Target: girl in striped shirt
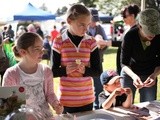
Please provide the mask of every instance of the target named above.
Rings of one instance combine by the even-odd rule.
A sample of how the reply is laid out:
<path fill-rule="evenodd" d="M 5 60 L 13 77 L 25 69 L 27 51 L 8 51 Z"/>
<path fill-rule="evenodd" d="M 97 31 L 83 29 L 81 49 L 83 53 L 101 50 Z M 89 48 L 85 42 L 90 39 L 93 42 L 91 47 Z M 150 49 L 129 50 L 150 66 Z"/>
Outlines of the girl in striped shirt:
<path fill-rule="evenodd" d="M 94 100 L 95 100 L 93 83 L 92 78 L 94 76 L 99 76 L 102 72 L 100 68 L 100 59 L 96 41 L 94 38 L 86 34 L 86 32 L 91 21 L 91 14 L 89 10 L 84 6 L 80 4 L 75 4 L 68 10 L 67 14 L 67 18 L 68 28 L 60 35 L 56 37 L 53 43 L 52 50 L 52 61 L 53 65 L 52 66 L 52 70 L 54 74 L 54 77 L 60 77 L 60 101 L 61 103 L 64 107 L 64 112 L 62 113 L 70 112 L 68 113 L 87 111 L 92 110 Z"/>

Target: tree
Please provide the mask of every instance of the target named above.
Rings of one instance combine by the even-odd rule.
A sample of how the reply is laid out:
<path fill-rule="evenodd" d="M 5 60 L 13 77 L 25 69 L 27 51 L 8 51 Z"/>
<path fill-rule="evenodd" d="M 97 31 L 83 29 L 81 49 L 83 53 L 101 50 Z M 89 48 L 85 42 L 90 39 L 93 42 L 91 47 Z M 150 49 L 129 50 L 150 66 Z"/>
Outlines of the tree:
<path fill-rule="evenodd" d="M 96 2 L 100 1 L 98 0 L 79 0 L 78 4 L 79 3 L 83 3 L 85 6 L 90 7 L 96 7 Z"/>
<path fill-rule="evenodd" d="M 146 8 L 153 8 L 158 10 L 159 12 L 160 10 L 160 0 L 146 0 Z"/>
<path fill-rule="evenodd" d="M 44 2 L 40 8 L 41 9 L 45 11 L 47 11 L 48 10 L 45 4 Z"/>
<path fill-rule="evenodd" d="M 131 4 L 137 4 L 140 8 L 141 4 L 141 0 L 78 0 L 78 3 L 83 3 L 85 6 L 90 7 L 95 7 L 103 13 L 110 14 L 114 15 L 115 16 L 119 14 L 120 14 L 121 9 L 125 6 Z M 160 0 L 146 0 L 146 8 L 150 8 L 148 7 L 154 8 L 160 11 Z M 65 6 L 60 9 L 58 9 L 57 12 L 58 15 L 62 15 L 66 13 L 67 9 L 67 7 Z"/>
<path fill-rule="evenodd" d="M 59 16 L 63 15 L 67 12 L 68 8 L 65 6 L 61 7 L 63 8 L 58 8 L 56 12 L 57 16 Z"/>
<path fill-rule="evenodd" d="M 138 5 L 139 7 L 141 3 L 141 1 L 139 0 L 117 0 L 119 1 L 115 0 L 98 0 L 100 1 L 96 3 L 99 9 L 105 13 L 112 13 L 112 15 L 116 15 L 114 16 L 118 15 L 123 7 L 130 4 L 134 4 L 133 3 Z"/>

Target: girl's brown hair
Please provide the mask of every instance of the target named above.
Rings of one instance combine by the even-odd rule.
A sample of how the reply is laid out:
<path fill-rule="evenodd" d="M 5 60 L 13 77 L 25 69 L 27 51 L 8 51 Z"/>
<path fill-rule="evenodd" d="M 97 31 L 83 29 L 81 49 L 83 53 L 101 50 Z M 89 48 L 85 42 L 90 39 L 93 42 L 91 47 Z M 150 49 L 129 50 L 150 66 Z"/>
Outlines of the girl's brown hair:
<path fill-rule="evenodd" d="M 39 40 L 43 39 L 36 33 L 30 32 L 29 32 L 22 34 L 15 42 L 15 44 L 13 48 L 13 50 L 15 57 L 21 57 L 18 51 L 20 49 L 22 49 L 27 50 L 27 49 L 35 44 L 36 40 L 41 39 Z"/>
<path fill-rule="evenodd" d="M 68 10 L 67 15 L 67 19 L 70 18 L 68 19 L 75 20 L 81 16 L 84 15 L 88 16 L 91 15 L 90 11 L 84 6 L 80 4 L 75 4 Z"/>

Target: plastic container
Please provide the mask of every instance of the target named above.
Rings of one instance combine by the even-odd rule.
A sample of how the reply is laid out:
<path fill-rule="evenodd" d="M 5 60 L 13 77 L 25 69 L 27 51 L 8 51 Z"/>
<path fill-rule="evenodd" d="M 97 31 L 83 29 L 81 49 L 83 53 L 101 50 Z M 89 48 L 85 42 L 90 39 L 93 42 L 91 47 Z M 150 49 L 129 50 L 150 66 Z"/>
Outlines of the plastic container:
<path fill-rule="evenodd" d="M 28 107 L 25 105 L 21 105 L 21 108 L 15 111 L 14 111 L 8 115 L 6 116 L 5 120 L 45 120 L 41 114 L 36 112 L 32 109 Z"/>

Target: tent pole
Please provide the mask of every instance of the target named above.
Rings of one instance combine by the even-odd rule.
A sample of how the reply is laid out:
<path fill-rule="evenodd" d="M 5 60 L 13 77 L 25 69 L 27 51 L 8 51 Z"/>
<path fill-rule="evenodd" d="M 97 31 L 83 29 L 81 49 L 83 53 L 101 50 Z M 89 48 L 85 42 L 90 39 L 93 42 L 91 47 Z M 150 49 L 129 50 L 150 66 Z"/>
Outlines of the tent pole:
<path fill-rule="evenodd" d="M 145 9 L 145 4 L 146 0 L 141 0 L 141 11 Z"/>

